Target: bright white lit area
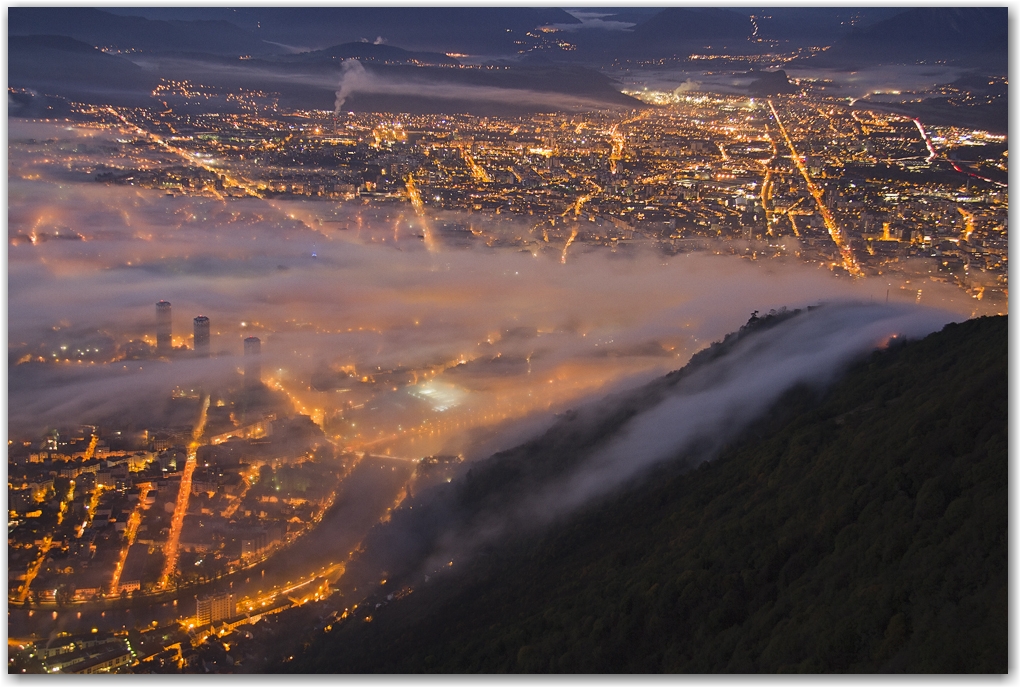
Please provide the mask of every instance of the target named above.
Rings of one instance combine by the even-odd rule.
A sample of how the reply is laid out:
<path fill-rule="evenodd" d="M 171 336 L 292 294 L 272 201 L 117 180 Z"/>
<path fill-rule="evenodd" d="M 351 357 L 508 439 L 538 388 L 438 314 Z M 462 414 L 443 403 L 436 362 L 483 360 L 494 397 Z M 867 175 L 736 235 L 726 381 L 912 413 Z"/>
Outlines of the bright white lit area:
<path fill-rule="evenodd" d="M 410 394 L 430 404 L 433 409 L 438 412 L 443 412 L 449 409 L 460 405 L 467 394 L 464 390 L 452 385 L 431 380 L 414 386 L 409 389 Z"/>

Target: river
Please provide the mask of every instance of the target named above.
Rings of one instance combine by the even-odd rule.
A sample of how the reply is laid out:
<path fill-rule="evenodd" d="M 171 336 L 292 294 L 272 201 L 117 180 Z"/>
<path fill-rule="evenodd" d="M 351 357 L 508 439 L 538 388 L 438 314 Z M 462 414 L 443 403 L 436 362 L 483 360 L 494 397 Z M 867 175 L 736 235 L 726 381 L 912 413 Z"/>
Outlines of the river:
<path fill-rule="evenodd" d="M 8 608 L 8 636 L 19 638 L 52 636 L 59 632 L 87 633 L 94 628 L 100 630 L 120 630 L 150 626 L 154 622 L 164 625 L 195 614 L 197 596 L 232 588 L 236 598 L 256 595 L 315 573 L 326 567 L 343 561 L 393 504 L 413 470 L 413 463 L 403 460 L 366 456 L 341 483 L 334 503 L 316 528 L 260 565 L 199 587 L 183 590 L 177 601 L 154 602 L 143 598 L 124 602 L 124 606 L 101 608 L 85 605 L 71 605 L 61 609 L 40 609 Z"/>

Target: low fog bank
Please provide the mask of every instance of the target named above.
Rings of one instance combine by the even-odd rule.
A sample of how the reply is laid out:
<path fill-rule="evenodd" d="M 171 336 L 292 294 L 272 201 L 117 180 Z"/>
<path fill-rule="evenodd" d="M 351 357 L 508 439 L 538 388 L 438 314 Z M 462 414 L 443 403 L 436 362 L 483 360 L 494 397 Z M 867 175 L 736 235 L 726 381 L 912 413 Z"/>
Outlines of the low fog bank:
<path fill-rule="evenodd" d="M 476 456 L 505 443 L 492 433 L 516 436 L 518 422 L 537 423 L 583 398 L 635 384 L 679 367 L 696 351 L 742 324 L 753 310 L 804 306 L 828 299 L 914 300 L 918 292 L 890 279 L 852 280 L 794 260 L 753 261 L 701 252 L 666 257 L 649 242 L 637 241 L 614 250 L 577 241 L 568 247 L 570 225 L 559 235 L 539 229 L 527 219 L 448 212 L 419 217 L 409 205 L 173 197 L 154 190 L 90 181 L 84 170 L 132 163 L 132 148 L 109 133 L 76 126 L 15 122 L 11 127 L 8 236 L 9 427 L 15 435 L 119 416 L 137 425 L 177 387 L 203 386 L 208 391 L 240 384 L 245 336 L 261 338 L 263 382 L 287 395 L 296 411 L 311 415 L 344 445 L 412 460 L 440 451 Z M 154 344 L 156 301 L 171 301 L 175 353 L 168 362 L 134 353 Z M 924 282 L 924 301 L 968 316 L 982 305 L 950 285 Z M 193 317 L 209 316 L 212 358 L 191 357 Z"/>
<path fill-rule="evenodd" d="M 413 586 L 458 560 L 462 561 L 519 533 L 534 530 L 624 487 L 652 467 L 666 461 L 683 461 L 693 465 L 712 458 L 794 387 L 807 386 L 821 392 L 857 359 L 897 338 L 918 339 L 962 318 L 946 311 L 901 304 L 838 302 L 794 313 L 782 313 L 748 325 L 725 343 L 698 355 L 687 368 L 635 390 L 586 404 L 565 415 L 540 437 L 478 463 L 455 479 L 409 502 L 367 539 L 362 557 L 351 566 L 348 586 L 366 585 L 382 576 Z"/>
<path fill-rule="evenodd" d="M 810 79 L 826 82 L 826 88 L 834 95 L 846 98 L 861 98 L 876 92 L 902 92 L 925 91 L 937 85 L 951 83 L 969 71 L 963 68 L 943 65 L 884 65 L 880 67 L 863 67 L 853 71 L 814 67 L 809 64 L 796 62 L 782 66 L 791 79 Z M 748 74 L 747 68 L 735 66 L 728 70 L 699 70 L 668 67 L 650 67 L 639 70 L 607 71 L 625 84 L 628 90 L 642 89 L 673 91 L 680 87 L 684 91 L 693 90 L 733 95 L 747 95 L 747 87 L 758 77 Z"/>

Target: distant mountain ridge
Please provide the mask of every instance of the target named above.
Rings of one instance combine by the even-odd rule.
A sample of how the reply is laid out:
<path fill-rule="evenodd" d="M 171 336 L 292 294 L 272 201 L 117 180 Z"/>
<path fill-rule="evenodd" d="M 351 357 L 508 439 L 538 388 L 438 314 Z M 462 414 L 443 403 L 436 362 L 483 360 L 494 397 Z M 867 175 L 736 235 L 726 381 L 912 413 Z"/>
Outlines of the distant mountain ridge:
<path fill-rule="evenodd" d="M 265 39 L 296 46 L 314 47 L 361 40 L 374 41 L 379 38 L 410 50 L 418 50 L 483 54 L 516 52 L 515 40 L 523 39 L 526 33 L 542 25 L 554 23 L 569 24 L 579 22 L 576 18 L 561 9 L 532 7 L 430 7 L 409 6 L 401 7 L 320 7 L 303 8 L 254 8 L 250 11 L 261 23 L 255 34 Z"/>
<path fill-rule="evenodd" d="M 279 105 L 284 108 L 333 109 L 345 59 L 362 61 L 361 81 L 353 86 L 346 100 L 345 110 L 423 113 L 460 112 L 484 115 L 517 115 L 561 109 L 642 109 L 650 106 L 620 92 L 618 85 L 610 78 L 593 69 L 575 65 L 514 65 L 500 69 L 458 69 L 456 60 L 441 54 L 409 51 L 393 46 L 364 43 L 343 44 L 321 51 L 283 56 L 265 56 L 242 60 L 224 55 L 163 51 L 140 56 L 109 54 L 73 37 L 33 35 L 9 37 L 8 81 L 12 87 L 28 89 L 85 102 L 126 106 L 158 105 L 151 94 L 159 79 L 184 80 L 229 92 L 241 88 L 279 94 Z M 19 106 L 8 110 L 12 115 L 36 110 Z M 220 101 L 214 106 L 230 108 L 230 103 Z"/>
<path fill-rule="evenodd" d="M 1007 9 L 1003 7 L 932 7 L 910 9 L 857 31 L 835 42 L 829 50 L 806 60 L 805 64 L 816 66 L 847 66 L 880 63 L 944 62 L 954 64 L 996 69 L 1005 73 L 1008 50 Z"/>
<path fill-rule="evenodd" d="M 171 8 L 162 7 L 116 8 L 118 14 L 132 13 L 163 20 L 183 15 L 191 19 L 212 18 L 230 22 L 282 52 L 296 52 L 322 49 L 339 44 L 364 40 L 372 42 L 378 39 L 413 50 L 486 54 L 514 54 L 518 48 L 514 41 L 523 38 L 525 33 L 545 24 L 577 24 L 578 20 L 562 9 L 534 7 L 453 7 L 389 6 L 363 7 L 342 5 L 301 7 L 264 6 L 227 8 L 205 7 Z"/>
<path fill-rule="evenodd" d="M 280 52 L 280 48 L 256 38 L 252 33 L 225 21 L 210 21 L 152 20 L 139 17 L 121 16 L 93 8 L 77 7 L 11 7 L 8 11 L 8 36 L 43 35 L 65 35 L 100 48 L 114 48 L 126 51 L 131 50 L 156 51 L 164 50 L 181 51 L 197 51 L 215 54 L 241 55 Z"/>
<path fill-rule="evenodd" d="M 295 63 L 357 59 L 364 62 L 374 62 L 412 64 L 420 64 L 432 66 L 459 66 L 459 61 L 443 53 L 412 51 L 386 44 L 378 44 L 362 41 L 332 46 L 324 49 L 277 57 L 277 61 Z"/>
<path fill-rule="evenodd" d="M 569 39 L 577 42 L 581 54 L 593 59 L 606 61 L 618 58 L 641 59 L 684 57 L 691 51 L 699 51 L 710 45 L 717 47 L 736 46 L 742 50 L 754 49 L 747 39 L 754 30 L 748 14 L 726 9 L 706 8 L 668 7 L 624 31 L 602 31 L 594 33 L 573 32 Z"/>
<path fill-rule="evenodd" d="M 752 25 L 748 15 L 727 9 L 709 8 L 692 9 L 680 7 L 670 7 L 663 10 L 649 19 L 633 27 L 634 41 L 655 43 L 710 40 L 717 39 L 745 39 L 752 33 Z"/>
<path fill-rule="evenodd" d="M 879 62 L 954 61 L 964 66 L 991 66 L 1004 71 L 1008 42 L 1005 7 L 912 8 L 889 15 L 896 8 L 741 8 L 667 7 L 650 14 L 650 7 L 621 13 L 620 8 L 606 8 L 609 21 L 628 28 L 612 30 L 578 28 L 542 39 L 541 27 L 581 27 L 585 24 L 563 9 L 528 7 L 318 7 L 295 8 L 273 7 L 204 8 L 200 7 L 107 8 L 11 7 L 7 35 L 65 35 L 98 47 L 127 52 L 186 52 L 233 56 L 261 56 L 316 53 L 339 45 L 356 43 L 385 44 L 418 53 L 462 54 L 499 59 L 526 57 L 561 62 L 606 63 L 615 59 L 682 58 L 696 50 L 750 56 L 764 49 L 790 49 L 799 45 L 832 46 L 830 50 L 813 58 L 814 65 L 844 67 Z M 560 38 L 568 48 L 555 47 Z"/>

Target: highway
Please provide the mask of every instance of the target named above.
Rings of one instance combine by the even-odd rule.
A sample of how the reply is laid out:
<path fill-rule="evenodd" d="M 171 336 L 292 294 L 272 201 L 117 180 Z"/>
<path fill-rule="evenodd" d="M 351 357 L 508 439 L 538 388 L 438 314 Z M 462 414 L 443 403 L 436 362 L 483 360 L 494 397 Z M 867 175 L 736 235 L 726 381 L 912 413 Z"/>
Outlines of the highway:
<path fill-rule="evenodd" d="M 923 139 L 929 152 L 929 156 L 926 161 L 930 163 L 938 157 L 938 153 L 935 148 L 929 134 L 921 122 L 918 118 L 914 118 L 913 120 Z M 951 157 L 946 157 L 947 160 L 957 172 L 961 173 L 986 182 L 991 183 L 1004 188 L 1008 188 L 1008 184 L 996 181 L 986 177 L 981 176 L 968 169 L 962 167 Z"/>
<path fill-rule="evenodd" d="M 929 156 L 926 161 L 930 164 L 938 155 L 928 134 L 919 119 L 915 118 L 913 121 L 918 129 L 929 152 Z"/>

